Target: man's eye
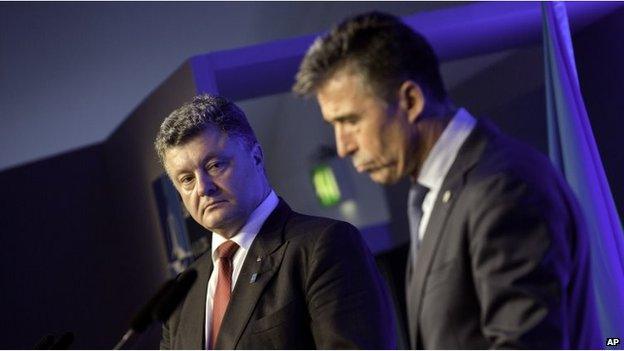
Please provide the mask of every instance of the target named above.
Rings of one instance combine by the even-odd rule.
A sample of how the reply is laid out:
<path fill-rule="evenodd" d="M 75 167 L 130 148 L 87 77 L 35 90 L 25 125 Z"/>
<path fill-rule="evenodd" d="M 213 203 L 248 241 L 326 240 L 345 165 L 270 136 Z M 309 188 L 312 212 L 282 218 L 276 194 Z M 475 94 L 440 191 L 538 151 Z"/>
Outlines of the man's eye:
<path fill-rule="evenodd" d="M 333 123 L 331 124 L 338 125 L 356 125 L 359 120 L 359 118 L 355 117 L 347 117 L 336 121 Z"/>
<path fill-rule="evenodd" d="M 359 123 L 359 119 L 357 118 L 350 118 L 345 121 L 347 125 L 353 125 L 357 124 L 358 121 Z"/>
<path fill-rule="evenodd" d="M 221 171 L 225 168 L 226 165 L 225 162 L 219 161 L 220 162 L 215 162 L 209 165 L 208 167 L 208 171 L 212 173 L 217 173 Z"/>
<path fill-rule="evenodd" d="M 194 177 L 188 176 L 181 178 L 180 181 L 182 184 L 187 184 L 191 182 L 193 178 Z"/>

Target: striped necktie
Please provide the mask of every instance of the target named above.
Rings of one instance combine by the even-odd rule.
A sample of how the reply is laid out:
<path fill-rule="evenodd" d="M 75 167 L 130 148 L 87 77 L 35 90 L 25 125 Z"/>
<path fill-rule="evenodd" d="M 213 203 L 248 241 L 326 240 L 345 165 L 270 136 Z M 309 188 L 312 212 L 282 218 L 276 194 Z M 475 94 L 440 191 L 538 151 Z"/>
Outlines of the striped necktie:
<path fill-rule="evenodd" d="M 226 241 L 217 248 L 216 252 L 219 259 L 218 264 L 219 267 L 217 281 L 217 286 L 215 291 L 212 315 L 212 321 L 209 346 L 210 349 L 214 349 L 219 331 L 231 296 L 232 286 L 232 272 L 233 270 L 232 257 L 240 246 L 232 241 Z"/>

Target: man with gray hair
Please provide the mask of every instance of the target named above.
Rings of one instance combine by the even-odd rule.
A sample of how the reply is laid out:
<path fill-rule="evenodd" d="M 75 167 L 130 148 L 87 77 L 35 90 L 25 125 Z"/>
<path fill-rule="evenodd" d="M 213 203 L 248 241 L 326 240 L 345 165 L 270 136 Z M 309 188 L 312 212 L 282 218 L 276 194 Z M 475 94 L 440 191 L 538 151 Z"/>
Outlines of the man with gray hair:
<path fill-rule="evenodd" d="M 315 41 L 302 61 L 294 90 L 301 95 L 316 95 L 325 122 L 333 125 L 339 157 L 351 157 L 355 168 L 379 184 L 392 184 L 404 178 L 411 179 L 407 210 L 410 227 L 411 244 L 406 276 L 407 331 L 413 348 L 440 349 L 522 348 L 556 349 L 563 348 L 601 348 L 602 342 L 597 326 L 592 286 L 587 233 L 576 201 L 569 187 L 544 156 L 527 146 L 506 136 L 486 120 L 473 117 L 467 110 L 455 107 L 448 96 L 439 72 L 437 57 L 427 41 L 398 18 L 387 14 L 371 12 L 349 18 Z"/>
<path fill-rule="evenodd" d="M 242 110 L 224 98 L 201 94 L 170 114 L 162 124 L 155 142 L 155 148 L 164 167 L 192 218 L 210 232 L 211 248 L 191 265 L 198 271 L 198 278 L 185 299 L 164 326 L 161 349 L 340 349 L 344 348 L 387 349 L 396 346 L 387 293 L 374 261 L 357 229 L 348 223 L 296 213 L 273 191 L 265 174 L 263 152 Z"/>

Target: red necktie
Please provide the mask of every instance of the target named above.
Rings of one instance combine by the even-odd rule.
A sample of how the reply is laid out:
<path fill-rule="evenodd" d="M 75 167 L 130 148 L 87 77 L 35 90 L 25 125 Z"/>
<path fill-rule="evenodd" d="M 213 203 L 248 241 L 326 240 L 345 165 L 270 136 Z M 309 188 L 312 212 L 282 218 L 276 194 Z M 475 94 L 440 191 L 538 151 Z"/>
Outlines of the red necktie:
<path fill-rule="evenodd" d="M 213 302 L 212 321 L 210 341 L 210 349 L 214 349 L 223 318 L 230 299 L 232 288 L 232 272 L 233 270 L 232 257 L 240 246 L 232 241 L 227 241 L 218 246 L 216 252 L 219 259 L 218 264 L 219 268 L 215 293 Z"/>

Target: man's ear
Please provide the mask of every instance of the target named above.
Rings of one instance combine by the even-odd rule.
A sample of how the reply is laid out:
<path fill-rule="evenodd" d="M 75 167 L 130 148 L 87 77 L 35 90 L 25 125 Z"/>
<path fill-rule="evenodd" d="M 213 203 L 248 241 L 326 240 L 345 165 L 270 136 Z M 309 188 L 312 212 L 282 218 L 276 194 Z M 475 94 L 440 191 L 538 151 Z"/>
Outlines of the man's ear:
<path fill-rule="evenodd" d="M 425 105 L 425 97 L 422 90 L 418 84 L 412 80 L 406 80 L 401 85 L 399 89 L 399 106 L 406 112 L 409 123 L 415 123 L 422 113 Z"/>
<path fill-rule="evenodd" d="M 259 143 L 256 142 L 252 148 L 252 155 L 254 162 L 256 166 L 264 167 L 263 162 L 263 152 L 261 147 Z"/>

